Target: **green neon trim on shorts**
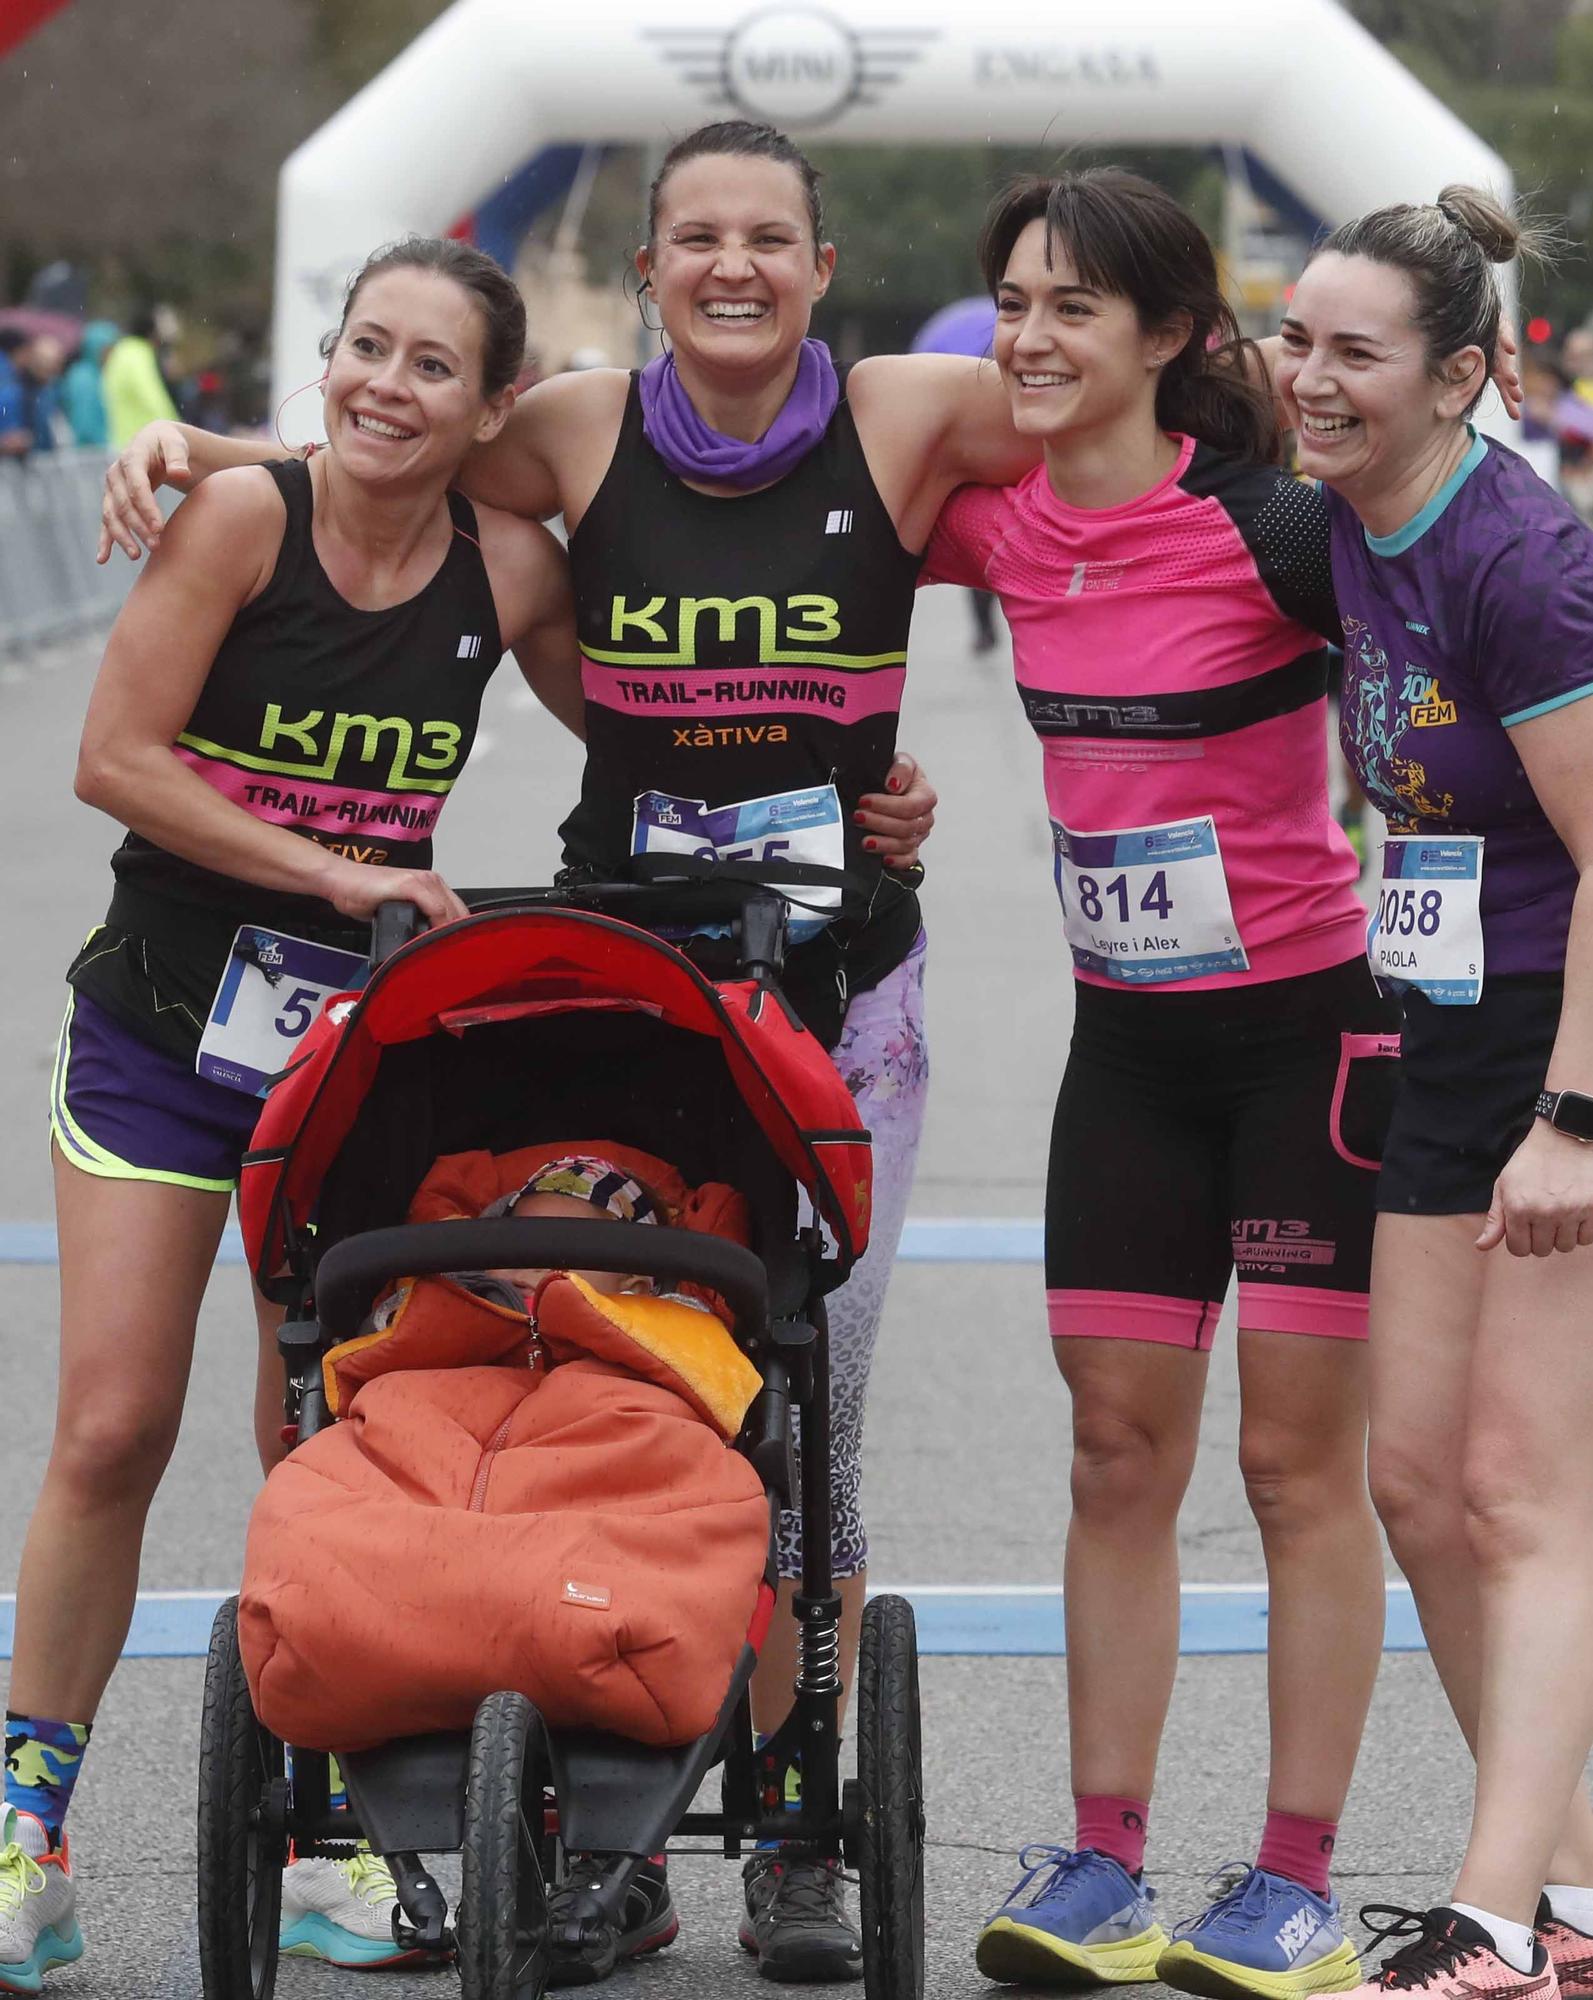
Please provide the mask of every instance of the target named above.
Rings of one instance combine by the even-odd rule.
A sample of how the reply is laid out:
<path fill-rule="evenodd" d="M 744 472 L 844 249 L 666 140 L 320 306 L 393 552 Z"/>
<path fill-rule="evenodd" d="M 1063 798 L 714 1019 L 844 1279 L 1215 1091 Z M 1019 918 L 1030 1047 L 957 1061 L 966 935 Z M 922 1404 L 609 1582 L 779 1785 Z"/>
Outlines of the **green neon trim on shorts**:
<path fill-rule="evenodd" d="M 81 1129 L 72 1117 L 66 1101 L 66 1073 L 69 1057 L 69 1032 L 76 996 L 70 992 L 52 1075 L 50 1129 L 63 1162 L 89 1176 L 116 1180 L 149 1182 L 229 1195 L 237 1191 L 238 1179 L 212 1180 L 159 1169 L 140 1167 L 124 1161 Z"/>

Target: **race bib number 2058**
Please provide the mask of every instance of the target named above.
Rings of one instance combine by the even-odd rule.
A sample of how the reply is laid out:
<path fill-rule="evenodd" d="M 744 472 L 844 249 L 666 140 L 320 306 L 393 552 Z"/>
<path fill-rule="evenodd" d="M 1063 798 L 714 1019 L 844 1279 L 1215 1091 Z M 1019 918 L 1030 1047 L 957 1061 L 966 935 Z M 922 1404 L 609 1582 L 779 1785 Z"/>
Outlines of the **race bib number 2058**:
<path fill-rule="evenodd" d="M 1484 840 L 1479 836 L 1390 835 L 1385 842 L 1382 881 L 1368 930 L 1368 956 L 1378 977 L 1416 988 L 1436 1005 L 1476 1005 L 1482 997 L 1484 957 L 1480 899 Z"/>

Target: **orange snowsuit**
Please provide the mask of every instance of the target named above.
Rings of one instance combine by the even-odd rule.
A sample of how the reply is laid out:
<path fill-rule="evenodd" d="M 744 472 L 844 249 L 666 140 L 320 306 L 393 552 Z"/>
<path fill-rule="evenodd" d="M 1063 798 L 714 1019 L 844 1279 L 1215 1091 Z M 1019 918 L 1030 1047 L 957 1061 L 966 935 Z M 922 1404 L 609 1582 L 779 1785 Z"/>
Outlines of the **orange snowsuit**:
<path fill-rule="evenodd" d="M 690 1742 L 714 1723 L 757 1606 L 769 1548 L 769 1502 L 751 1465 L 730 1446 L 760 1380 L 717 1316 L 667 1298 L 600 1295 L 574 1275 L 557 1274 L 538 1293 L 534 1334 L 527 1315 L 446 1277 L 406 1281 L 388 1324 L 332 1350 L 323 1368 L 331 1407 L 345 1419 L 310 1438 L 270 1475 L 251 1516 L 240 1605 L 240 1645 L 257 1714 L 277 1736 L 310 1749 L 355 1749 L 421 1731 L 469 1727 L 481 1699 L 501 1687 L 523 1691 L 552 1725 L 604 1728 L 655 1746 Z M 570 1145 L 439 1160 L 410 1208 L 412 1220 L 475 1213 Z M 677 1223 L 745 1237 L 741 1199 L 723 1187 L 688 1190 L 664 1163 L 605 1142 L 597 1149 L 663 1195 Z"/>

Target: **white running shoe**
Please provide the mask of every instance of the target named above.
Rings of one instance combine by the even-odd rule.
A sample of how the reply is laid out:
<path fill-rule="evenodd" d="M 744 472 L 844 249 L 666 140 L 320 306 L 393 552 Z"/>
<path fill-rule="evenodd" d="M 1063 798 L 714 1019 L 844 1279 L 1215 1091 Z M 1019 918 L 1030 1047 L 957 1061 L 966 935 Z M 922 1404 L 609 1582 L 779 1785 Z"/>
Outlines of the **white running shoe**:
<path fill-rule="evenodd" d="M 39 1994 L 46 1970 L 78 1959 L 84 1950 L 75 1914 L 75 1891 L 66 1844 L 52 1853 L 43 1824 L 31 1814 L 7 1806 L 0 1827 L 0 1993 Z"/>
<path fill-rule="evenodd" d="M 425 1958 L 425 1953 L 402 1946 L 394 1936 L 393 1913 L 397 1907 L 396 1886 L 386 1862 L 363 1842 L 348 1860 L 314 1857 L 292 1862 L 284 1869 L 279 1949 L 285 1954 L 316 1958 L 350 1969 L 397 1965 Z"/>

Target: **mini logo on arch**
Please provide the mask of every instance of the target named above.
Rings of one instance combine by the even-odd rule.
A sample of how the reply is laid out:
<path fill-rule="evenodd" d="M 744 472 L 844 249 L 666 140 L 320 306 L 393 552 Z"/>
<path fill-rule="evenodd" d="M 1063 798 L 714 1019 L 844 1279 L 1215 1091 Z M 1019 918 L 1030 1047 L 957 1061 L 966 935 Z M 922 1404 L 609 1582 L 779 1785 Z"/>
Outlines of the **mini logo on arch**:
<path fill-rule="evenodd" d="M 745 16 L 729 29 L 647 28 L 640 30 L 688 85 L 702 92 L 706 103 L 788 128 L 828 124 L 850 108 L 873 106 L 939 36 L 940 30 L 911 28 L 855 28 L 824 7 L 798 4 L 770 6 Z"/>

